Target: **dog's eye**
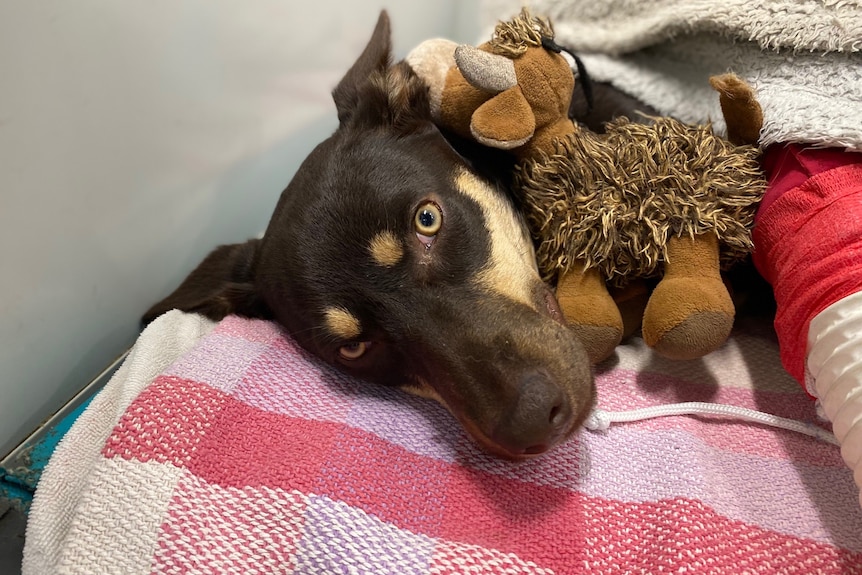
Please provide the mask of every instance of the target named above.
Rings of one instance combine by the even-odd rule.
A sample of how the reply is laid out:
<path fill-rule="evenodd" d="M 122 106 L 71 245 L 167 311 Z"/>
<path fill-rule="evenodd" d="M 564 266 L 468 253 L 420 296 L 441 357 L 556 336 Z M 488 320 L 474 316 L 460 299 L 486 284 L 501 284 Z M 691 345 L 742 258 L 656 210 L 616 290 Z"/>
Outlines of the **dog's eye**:
<path fill-rule="evenodd" d="M 414 218 L 414 223 L 417 234 L 429 238 L 435 236 L 439 231 L 442 225 L 442 214 L 439 206 L 432 202 L 426 202 L 419 207 Z"/>
<path fill-rule="evenodd" d="M 366 352 L 370 344 L 369 342 L 354 342 L 344 345 L 339 348 L 339 355 L 346 360 L 355 360 L 363 356 Z"/>

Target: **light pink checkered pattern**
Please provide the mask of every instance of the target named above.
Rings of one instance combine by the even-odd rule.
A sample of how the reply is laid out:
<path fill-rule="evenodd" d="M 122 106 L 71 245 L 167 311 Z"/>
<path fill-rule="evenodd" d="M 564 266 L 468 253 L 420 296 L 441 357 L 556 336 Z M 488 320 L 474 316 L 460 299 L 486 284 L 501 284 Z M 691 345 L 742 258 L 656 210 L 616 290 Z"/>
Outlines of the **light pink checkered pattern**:
<path fill-rule="evenodd" d="M 85 564 L 94 572 L 145 562 L 147 571 L 169 573 L 387 573 L 399 574 L 744 573 L 862 573 L 862 519 L 853 482 L 836 447 L 794 434 L 723 419 L 675 417 L 613 427 L 606 433 L 583 432 L 544 458 L 514 464 L 491 457 L 478 450 L 448 413 L 433 402 L 355 381 L 310 358 L 271 323 L 230 317 L 142 392 L 127 409 L 104 446 L 102 464 L 86 501 L 99 510 L 82 529 L 105 528 L 113 513 L 126 513 L 110 540 L 136 539 L 135 553 L 91 552 Z M 737 338 L 745 338 L 746 355 L 770 358 L 776 369 L 755 368 L 751 386 L 738 385 L 744 364 L 733 360 L 713 374 L 716 384 L 705 388 L 702 366 L 647 360 L 650 352 L 638 343 L 620 348 L 618 365 L 600 366 L 597 376 L 601 405 L 612 410 L 704 398 L 771 411 L 779 415 L 814 421 L 814 408 L 798 385 L 780 370 L 773 340 L 739 333 L 717 354 L 736 358 Z M 135 501 L 147 506 L 136 521 Z"/>

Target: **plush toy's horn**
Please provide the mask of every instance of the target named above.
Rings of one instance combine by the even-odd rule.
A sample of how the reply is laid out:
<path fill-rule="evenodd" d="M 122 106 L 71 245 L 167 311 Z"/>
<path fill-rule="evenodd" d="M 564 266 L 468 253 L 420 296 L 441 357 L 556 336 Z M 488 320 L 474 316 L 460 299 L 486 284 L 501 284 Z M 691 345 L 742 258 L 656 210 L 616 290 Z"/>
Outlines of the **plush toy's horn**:
<path fill-rule="evenodd" d="M 513 61 L 505 57 L 490 53 L 469 45 L 460 45 L 455 52 L 455 61 L 464 78 L 475 87 L 493 93 L 500 93 L 517 85 L 517 78 Z"/>

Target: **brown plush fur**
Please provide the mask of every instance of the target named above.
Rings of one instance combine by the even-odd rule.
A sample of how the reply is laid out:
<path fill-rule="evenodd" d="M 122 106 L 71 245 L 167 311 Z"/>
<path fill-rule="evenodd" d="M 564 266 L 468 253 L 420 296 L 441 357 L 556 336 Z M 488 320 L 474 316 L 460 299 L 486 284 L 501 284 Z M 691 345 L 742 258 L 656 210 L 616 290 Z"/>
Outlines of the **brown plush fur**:
<path fill-rule="evenodd" d="M 709 126 L 689 126 L 671 118 L 655 118 L 650 126 L 619 119 L 608 124 L 605 136 L 583 130 L 570 137 L 557 141 L 557 150 L 522 162 L 516 175 L 529 223 L 538 242 L 537 257 L 546 280 L 570 269 L 575 260 L 600 269 L 604 277 L 618 286 L 635 277 L 651 277 L 661 272 L 660 263 L 667 259 L 666 246 L 668 238 L 715 232 L 720 242 L 723 268 L 746 256 L 752 247 L 751 232 L 756 206 L 766 189 L 754 147 L 738 147 L 714 135 Z"/>

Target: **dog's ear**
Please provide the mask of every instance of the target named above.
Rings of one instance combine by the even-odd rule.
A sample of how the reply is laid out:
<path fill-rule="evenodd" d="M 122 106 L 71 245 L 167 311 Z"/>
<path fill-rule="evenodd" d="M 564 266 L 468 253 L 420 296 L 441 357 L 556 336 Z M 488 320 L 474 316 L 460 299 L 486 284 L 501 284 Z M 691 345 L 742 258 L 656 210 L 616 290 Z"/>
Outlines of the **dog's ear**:
<path fill-rule="evenodd" d="M 390 125 L 404 132 L 412 131 L 422 122 L 431 122 L 428 88 L 406 62 L 391 65 L 391 37 L 389 16 L 386 11 L 382 11 L 371 38 L 360 56 L 333 91 L 333 96 L 341 125 L 367 126 Z"/>
<path fill-rule="evenodd" d="M 231 313 L 248 317 L 269 318 L 271 314 L 256 292 L 254 284 L 254 264 L 261 240 L 255 239 L 241 244 L 224 245 L 216 248 L 198 265 L 176 290 L 163 300 L 151 307 L 142 317 L 142 323 L 145 325 L 160 315 L 173 309 L 179 309 L 188 312 L 200 313 L 213 320 L 220 320 Z"/>
<path fill-rule="evenodd" d="M 382 10 L 371 38 L 362 53 L 333 91 L 333 96 L 336 106 L 339 120 L 342 124 L 347 122 L 357 107 L 361 92 L 372 76 L 376 74 L 384 74 L 390 65 L 391 57 L 391 35 L 390 22 L 387 12 Z"/>

